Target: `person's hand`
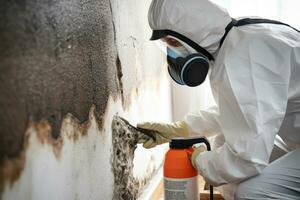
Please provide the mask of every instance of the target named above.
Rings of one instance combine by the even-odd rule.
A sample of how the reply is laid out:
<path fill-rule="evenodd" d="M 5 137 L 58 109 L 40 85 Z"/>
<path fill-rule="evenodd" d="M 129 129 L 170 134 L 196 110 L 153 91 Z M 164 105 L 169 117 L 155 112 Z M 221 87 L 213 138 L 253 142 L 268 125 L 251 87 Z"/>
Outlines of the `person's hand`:
<path fill-rule="evenodd" d="M 144 148 L 151 148 L 156 146 L 157 145 L 165 143 L 170 142 L 172 138 L 177 137 L 187 137 L 188 135 L 188 128 L 187 124 L 183 121 L 179 121 L 177 122 L 168 124 L 166 123 L 157 123 L 147 122 L 138 124 L 137 126 L 142 132 L 144 128 L 146 130 L 151 130 L 153 135 L 153 139 L 150 136 L 148 140 L 141 140 L 137 142 L 139 143 L 143 143 Z"/>
<path fill-rule="evenodd" d="M 193 166 L 196 170 L 197 168 L 197 162 L 196 160 L 197 158 L 201 153 L 206 151 L 206 147 L 204 145 L 200 145 L 199 147 L 194 148 L 193 152 L 190 158 Z"/>

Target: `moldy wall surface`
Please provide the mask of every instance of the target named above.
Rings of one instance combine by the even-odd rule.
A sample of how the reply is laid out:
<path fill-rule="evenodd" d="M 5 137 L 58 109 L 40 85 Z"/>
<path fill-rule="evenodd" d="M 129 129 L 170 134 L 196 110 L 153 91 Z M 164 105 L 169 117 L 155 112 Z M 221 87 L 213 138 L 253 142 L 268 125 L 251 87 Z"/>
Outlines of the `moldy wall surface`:
<path fill-rule="evenodd" d="M 0 86 L 1 96 L 0 100 L 1 104 L 0 128 L 1 136 L 0 153 L 2 159 L 4 155 L 10 157 L 17 156 L 20 151 L 23 140 L 23 136 L 30 118 L 35 121 L 46 119 L 51 124 L 53 137 L 58 138 L 62 120 L 67 113 L 71 113 L 82 122 L 88 120 L 88 112 L 92 105 L 96 106 L 95 112 L 101 128 L 102 116 L 105 110 L 109 93 L 116 93 L 118 88 L 115 64 L 117 60 L 114 39 L 112 19 L 109 1 L 51 1 L 44 3 L 38 1 L 31 0 L 27 1 L 5 1 L 1 3 L 0 11 L 1 15 L 0 50 L 1 82 Z"/>
<path fill-rule="evenodd" d="M 124 175 L 123 171 L 113 170 L 117 167 L 112 162 L 113 150 L 111 122 L 115 114 L 125 117 L 133 124 L 145 120 L 170 121 L 171 116 L 169 79 L 163 66 L 165 61 L 157 48 L 148 41 L 150 34 L 147 22 L 147 11 L 150 1 L 118 0 L 87 1 L 83 0 L 39 1 L 33 0 L 23 1 L 13 0 L 1 2 L 0 11 L 0 192 L 3 199 L 121 199 L 116 194 L 114 177 Z M 131 198 L 135 199 L 162 162 L 162 147 L 146 150 L 139 145 L 136 150 L 123 152 L 127 156 L 134 158 L 134 165 L 129 172 L 133 178 L 123 177 L 135 183 L 137 190 Z"/>

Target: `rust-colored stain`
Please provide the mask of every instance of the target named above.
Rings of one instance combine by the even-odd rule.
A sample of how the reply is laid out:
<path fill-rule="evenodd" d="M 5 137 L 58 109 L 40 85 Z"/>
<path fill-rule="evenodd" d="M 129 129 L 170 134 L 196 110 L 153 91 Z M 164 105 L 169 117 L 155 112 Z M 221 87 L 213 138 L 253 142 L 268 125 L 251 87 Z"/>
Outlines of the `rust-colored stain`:
<path fill-rule="evenodd" d="M 43 120 L 39 122 L 34 122 L 33 125 L 36 130 L 36 134 L 39 141 L 43 144 L 48 144 L 52 146 L 53 152 L 56 157 L 57 158 L 59 159 L 61 155 L 61 150 L 63 145 L 63 141 L 61 137 L 54 139 L 51 134 L 51 127 L 49 123 L 45 120 Z"/>
<path fill-rule="evenodd" d="M 81 122 L 71 114 L 67 114 L 63 121 L 61 132 L 67 132 L 68 139 L 72 140 L 73 142 L 77 142 L 78 140 L 84 136 L 87 136 L 88 129 L 90 128 L 92 119 L 92 115 L 94 114 L 94 106 L 93 106 L 90 111 L 88 121 L 83 122 L 83 123 Z M 63 129 L 67 129 L 69 126 L 67 125 L 71 125 L 72 127 L 72 131 L 65 130 Z"/>
<path fill-rule="evenodd" d="M 23 146 L 24 151 L 20 152 L 20 156 L 12 159 L 4 159 L 0 161 L 0 200 L 1 198 L 1 193 L 4 191 L 5 187 L 7 184 L 11 187 L 12 187 L 14 182 L 18 180 L 24 168 L 26 160 L 25 155 L 25 149 L 27 149 L 28 145 L 29 135 L 27 134 L 25 134 Z"/>
<path fill-rule="evenodd" d="M 10 183 L 9 184 L 11 188 L 13 184 L 16 180 L 18 180 L 22 172 L 25 165 L 25 152 L 22 152 L 18 158 L 11 159 L 7 160 L 2 160 L 2 162 L 0 164 L 0 195 L 4 190 L 4 186 L 5 188 L 6 183 Z M 0 198 L 1 200 L 1 195 Z"/>

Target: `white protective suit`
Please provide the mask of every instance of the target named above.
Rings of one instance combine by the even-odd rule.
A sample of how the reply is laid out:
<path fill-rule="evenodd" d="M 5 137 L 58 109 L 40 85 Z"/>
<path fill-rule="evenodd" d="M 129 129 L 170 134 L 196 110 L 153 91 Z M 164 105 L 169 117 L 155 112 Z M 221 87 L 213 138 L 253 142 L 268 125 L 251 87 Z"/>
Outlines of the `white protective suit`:
<path fill-rule="evenodd" d="M 291 150 L 300 147 L 300 33 L 287 26 L 271 24 L 254 24 L 232 28 L 219 50 L 220 40 L 225 32 L 225 27 L 232 21 L 227 11 L 207 0 L 153 0 L 149 12 L 149 22 L 152 30 L 161 30 L 168 29 L 179 33 L 189 38 L 207 50 L 215 56 L 215 60 L 211 66 L 210 80 L 213 93 L 217 106 L 210 109 L 186 116 L 186 121 L 190 128 L 201 135 L 206 131 L 224 135 L 225 140 L 224 144 L 210 152 L 201 153 L 197 160 L 198 169 L 208 182 L 216 186 L 228 183 L 238 183 L 261 172 L 268 165 L 270 155 L 274 145 L 275 136 L 279 134 Z"/>

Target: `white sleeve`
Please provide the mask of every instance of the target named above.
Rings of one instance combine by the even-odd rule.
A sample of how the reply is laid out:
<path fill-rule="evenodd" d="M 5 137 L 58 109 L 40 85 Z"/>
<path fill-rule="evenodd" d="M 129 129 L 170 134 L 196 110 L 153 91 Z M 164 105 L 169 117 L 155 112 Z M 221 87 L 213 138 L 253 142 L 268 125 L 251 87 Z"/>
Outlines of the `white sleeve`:
<path fill-rule="evenodd" d="M 213 106 L 209 108 L 210 109 L 200 111 L 196 113 L 190 113 L 185 116 L 185 122 L 187 123 L 190 130 L 190 136 L 200 136 L 198 135 L 209 137 L 217 134 L 220 133 L 219 116 L 218 112 L 218 108 L 217 106 Z"/>
<path fill-rule="evenodd" d="M 275 41 L 261 40 L 258 38 L 244 42 L 236 42 L 238 47 L 224 53 L 222 62 L 219 67 L 223 69 L 222 78 L 218 80 L 218 103 L 220 116 L 219 121 L 220 126 L 225 138 L 225 143 L 220 147 L 210 152 L 201 153 L 196 159 L 197 167 L 200 172 L 208 182 L 216 186 L 228 183 L 236 183 L 257 174 L 261 172 L 264 167 L 268 165 L 268 161 L 274 144 L 275 137 L 278 132 L 284 118 L 286 110 L 288 98 L 288 91 L 290 75 L 289 55 L 290 49 Z"/>

